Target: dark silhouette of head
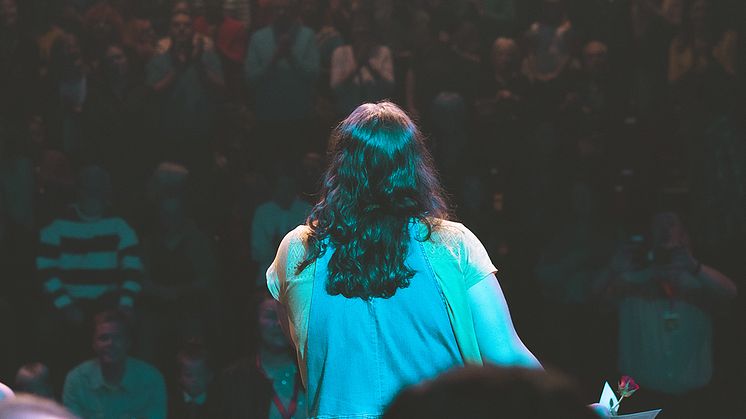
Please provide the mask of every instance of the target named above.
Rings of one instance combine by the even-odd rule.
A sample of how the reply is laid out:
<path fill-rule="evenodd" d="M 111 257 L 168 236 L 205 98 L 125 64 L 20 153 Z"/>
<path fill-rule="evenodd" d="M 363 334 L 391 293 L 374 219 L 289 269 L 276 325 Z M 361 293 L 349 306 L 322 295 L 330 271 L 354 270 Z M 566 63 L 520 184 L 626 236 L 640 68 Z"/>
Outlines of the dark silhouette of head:
<path fill-rule="evenodd" d="M 39 362 L 25 364 L 20 367 L 16 375 L 14 388 L 19 392 L 33 394 L 40 397 L 52 399 L 54 398 L 53 388 L 50 379 L 50 373 L 47 366 Z"/>
<path fill-rule="evenodd" d="M 418 220 L 428 228 L 423 239 L 427 239 L 435 223 L 449 215 L 430 155 L 426 149 L 423 138 L 413 121 L 399 107 L 389 102 L 362 104 L 339 124 L 332 134 L 330 145 L 330 164 L 324 176 L 319 200 L 307 222 L 312 232 L 308 240 L 309 250 L 304 261 L 297 267 L 299 273 L 331 247 L 335 250 L 329 264 L 329 277 L 326 290 L 332 295 L 341 294 L 349 298 L 358 297 L 364 299 L 392 297 L 398 288 L 406 287 L 414 272 L 404 264 L 408 249 L 410 221 Z"/>
<path fill-rule="evenodd" d="M 77 416 L 67 411 L 66 409 L 50 399 L 42 398 L 28 394 L 22 394 L 0 403 L 0 419 L 77 419 Z"/>
<path fill-rule="evenodd" d="M 577 396 L 571 383 L 561 376 L 543 371 L 518 368 L 503 368 L 494 366 L 458 368 L 445 373 L 433 380 L 407 389 L 401 392 L 389 406 L 384 415 L 384 419 L 435 419 L 458 418 L 484 419 L 513 418 L 539 419 L 544 418 L 589 419 L 597 417 Z"/>

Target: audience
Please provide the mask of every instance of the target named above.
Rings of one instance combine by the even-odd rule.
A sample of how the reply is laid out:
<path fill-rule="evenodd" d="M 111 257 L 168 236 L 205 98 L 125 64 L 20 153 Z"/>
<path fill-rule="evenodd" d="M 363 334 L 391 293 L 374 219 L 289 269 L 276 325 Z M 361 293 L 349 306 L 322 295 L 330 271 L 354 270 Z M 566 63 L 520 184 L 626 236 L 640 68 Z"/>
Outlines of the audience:
<path fill-rule="evenodd" d="M 266 272 L 273 260 L 280 242 L 286 233 L 304 221 L 309 214 L 312 206 L 298 196 L 298 181 L 292 176 L 280 173 L 276 176 L 273 186 L 272 196 L 270 200 L 257 206 L 254 213 L 251 229 L 251 247 L 252 257 L 259 267 L 256 276 L 256 285 L 259 290 L 266 288 Z"/>
<path fill-rule="evenodd" d="M 147 63 L 146 83 L 158 97 L 160 107 L 158 140 L 162 143 L 162 156 L 184 162 L 192 171 L 206 172 L 211 154 L 211 134 L 216 126 L 218 95 L 224 86 L 222 65 L 211 38 L 195 31 L 191 14 L 181 9 L 176 9 L 172 14 L 168 36 L 158 41 L 157 54 Z"/>
<path fill-rule="evenodd" d="M 192 344 L 181 350 L 177 355 L 178 377 L 176 384 L 172 386 L 175 390 L 169 393 L 169 406 L 168 410 L 169 418 L 178 419 L 208 419 L 212 417 L 207 409 L 208 389 L 214 376 L 204 349 L 200 345 Z"/>
<path fill-rule="evenodd" d="M 334 93 L 337 116 L 343 118 L 362 103 L 379 101 L 390 97 L 393 92 L 394 78 L 393 58 L 389 47 L 377 45 L 374 41 L 371 22 L 362 17 L 352 21 L 351 43 L 337 47 L 332 54 L 331 63 L 330 86 Z"/>
<path fill-rule="evenodd" d="M 259 126 L 254 148 L 258 153 L 266 158 L 261 164 L 266 164 L 276 160 L 295 161 L 310 147 L 309 131 L 314 104 L 314 96 L 313 91 L 319 71 L 319 54 L 315 40 L 314 32 L 299 21 L 297 0 L 271 0 L 272 20 L 271 24 L 256 31 L 251 37 L 246 58 L 244 71 L 254 98 L 254 108 Z"/>
<path fill-rule="evenodd" d="M 137 201 L 143 197 L 141 191 L 126 186 L 132 183 L 144 184 L 148 172 L 154 164 L 158 150 L 153 144 L 153 110 L 148 105 L 148 89 L 144 83 L 143 76 L 137 68 L 133 66 L 126 48 L 117 41 L 102 47 L 98 72 L 90 83 L 87 104 L 82 116 L 85 126 L 83 137 L 84 147 L 87 153 L 84 157 L 87 161 L 97 162 L 111 174 L 113 190 L 113 203 L 126 215 L 131 216 L 135 210 Z"/>
<path fill-rule="evenodd" d="M 697 417 L 710 394 L 702 391 L 713 377 L 713 316 L 724 303 L 736 296 L 737 290 L 734 282 L 716 269 L 704 264 L 693 256 L 690 237 L 679 216 L 670 212 L 662 212 L 653 217 L 649 248 L 645 248 L 643 243 L 621 249 L 614 258 L 600 286 L 617 305 L 619 313 L 619 370 L 626 375 L 633 376 L 648 395 L 643 397 L 649 408 L 657 406 L 667 408 L 676 417 Z"/>
<path fill-rule="evenodd" d="M 57 395 L 71 366 L 91 356 L 87 324 L 99 309 L 125 311 L 137 339 L 131 352 L 175 379 L 179 369 L 203 378 L 204 364 L 175 355 L 190 341 L 210 350 L 210 369 L 219 370 L 202 413 L 216 417 L 267 417 L 274 389 L 256 367 L 256 357 L 244 358 L 261 340 L 240 330 L 254 328 L 255 296 L 262 293 L 264 272 L 285 232 L 301 222 L 317 198 L 329 131 L 340 117 L 361 102 L 390 99 L 405 106 L 423 128 L 453 202 L 454 214 L 483 238 L 493 260 L 497 262 L 516 324 L 543 360 L 573 375 L 585 400 L 596 400 L 600 381 L 631 373 L 642 387 L 628 409 L 664 406 L 663 419 L 680 400 L 687 415 L 705 414 L 702 400 L 735 398 L 743 369 L 737 368 L 745 340 L 737 318 L 745 304 L 725 304 L 746 275 L 739 251 L 746 241 L 743 147 L 743 9 L 733 1 L 633 0 L 622 2 L 419 0 L 206 0 L 98 1 L 0 0 L 0 310 L 8 321 L 0 381 L 15 382 L 19 391 Z M 658 250 L 642 220 L 657 212 L 677 213 L 687 224 L 691 245 Z M 705 267 L 695 282 L 655 255 L 684 260 L 682 247 L 734 279 L 711 289 L 689 289 L 713 273 Z M 678 347 L 665 359 L 666 341 L 672 335 L 704 338 Z M 624 278 L 647 274 L 649 286 L 626 288 Z M 681 282 L 672 299 L 654 285 Z M 719 402 L 723 416 L 738 416 L 743 408 Z M 695 350 L 703 357 L 694 368 L 680 367 Z M 186 399 L 172 385 L 168 405 Z M 293 180 L 275 170 L 278 166 L 299 176 Z M 208 409 L 231 398 L 217 415 Z M 258 403 L 241 399 L 253 389 Z M 605 268 L 617 242 L 622 249 Z"/>
<path fill-rule="evenodd" d="M 568 16 L 564 0 L 543 0 L 541 16 L 539 20 L 533 23 L 526 34 L 528 50 L 524 63 L 524 70 L 529 78 L 544 83 L 550 82 L 559 78 L 572 62 L 575 37 L 572 23 Z"/>
<path fill-rule="evenodd" d="M 145 275 L 141 313 L 140 356 L 162 368 L 172 359 L 179 342 L 194 337 L 204 339 L 207 333 L 215 328 L 214 316 L 217 278 L 217 264 L 210 239 L 197 226 L 188 214 L 183 199 L 175 197 L 162 197 L 157 202 L 157 225 L 150 236 L 145 238 L 143 245 L 143 255 L 145 262 Z"/>
<path fill-rule="evenodd" d="M 306 417 L 305 394 L 291 344 L 280 323 L 280 306 L 278 302 L 265 293 L 260 296 L 257 304 L 258 345 L 253 356 L 243 358 L 226 369 L 216 378 L 216 385 L 211 389 L 216 396 L 210 399 L 209 411 L 216 417 L 235 419 L 250 417 L 263 418 L 291 417 L 301 419 Z"/>
<path fill-rule="evenodd" d="M 163 377 L 159 371 L 149 364 L 128 355 L 131 347 L 131 332 L 126 315 L 117 311 L 106 311 L 96 315 L 94 322 L 93 349 L 97 357 L 84 362 L 73 369 L 67 374 L 63 390 L 63 404 L 73 412 L 85 418 L 103 417 L 110 418 L 127 416 L 154 419 L 165 419 L 167 409 L 166 390 Z"/>
<path fill-rule="evenodd" d="M 105 307 L 120 307 L 126 310 L 132 310 L 137 296 L 141 290 L 142 263 L 138 253 L 138 237 L 125 220 L 107 214 L 111 196 L 111 183 L 108 173 L 100 167 L 88 166 L 81 171 L 77 180 L 78 198 L 66 213 L 41 230 L 40 243 L 36 264 L 41 283 L 54 308 L 70 322 L 74 324 L 82 322 L 87 314 Z"/>

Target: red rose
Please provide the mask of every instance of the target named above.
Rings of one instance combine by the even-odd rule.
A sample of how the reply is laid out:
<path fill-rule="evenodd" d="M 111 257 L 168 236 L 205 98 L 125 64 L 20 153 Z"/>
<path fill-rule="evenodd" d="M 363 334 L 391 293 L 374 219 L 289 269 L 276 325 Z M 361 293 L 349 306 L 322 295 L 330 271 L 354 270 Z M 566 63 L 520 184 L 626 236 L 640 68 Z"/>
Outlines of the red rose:
<path fill-rule="evenodd" d="M 630 397 L 635 391 L 639 389 L 639 385 L 636 384 L 632 377 L 628 376 L 622 376 L 618 384 L 618 393 L 621 398 Z"/>

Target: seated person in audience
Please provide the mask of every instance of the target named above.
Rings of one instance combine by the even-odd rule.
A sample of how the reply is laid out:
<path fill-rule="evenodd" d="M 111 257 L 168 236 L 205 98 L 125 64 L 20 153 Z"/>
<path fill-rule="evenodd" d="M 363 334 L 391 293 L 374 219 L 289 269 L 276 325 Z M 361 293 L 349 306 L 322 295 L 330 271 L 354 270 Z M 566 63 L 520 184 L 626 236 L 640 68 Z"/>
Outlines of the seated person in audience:
<path fill-rule="evenodd" d="M 97 314 L 94 319 L 95 325 L 93 340 L 93 347 L 96 357 L 81 364 L 68 373 L 65 381 L 63 393 L 63 403 L 70 410 L 84 418 L 109 418 L 132 417 L 155 419 L 166 419 L 166 391 L 163 376 L 156 368 L 138 359 L 128 356 L 130 345 L 130 333 L 127 316 L 118 311 L 107 311 Z"/>
<path fill-rule="evenodd" d="M 45 398 L 42 398 L 28 394 L 22 394 L 10 400 L 3 401 L 0 405 L 0 419 L 80 419 L 68 411 L 64 408 L 53 401 Z"/>
<path fill-rule="evenodd" d="M 181 350 L 177 356 L 178 371 L 177 382 L 169 399 L 169 417 L 176 419 L 207 419 L 212 417 L 206 409 L 206 403 L 208 396 L 208 388 L 213 377 L 207 354 L 201 344 L 188 344 L 186 348 Z"/>
<path fill-rule="evenodd" d="M 470 418 L 474 419 L 515 418 L 537 419 L 552 418 L 592 419 L 597 417 L 579 398 L 570 382 L 562 376 L 542 371 L 517 368 L 503 368 L 495 366 L 473 367 L 453 369 L 432 380 L 403 390 L 388 407 L 383 417 L 385 419 L 422 419 Z"/>
<path fill-rule="evenodd" d="M 108 173 L 100 167 L 90 166 L 83 169 L 77 179 L 78 198 L 66 211 L 41 230 L 36 262 L 37 272 L 42 289 L 50 301 L 38 318 L 39 322 L 35 348 L 41 353 L 33 355 L 49 365 L 52 371 L 63 372 L 90 356 L 90 346 L 86 344 L 89 335 L 91 317 L 97 312 L 113 309 L 119 309 L 131 315 L 140 290 L 143 267 L 138 252 L 138 238 L 135 232 L 125 220 L 108 214 L 112 189 Z M 62 382 L 55 382 L 58 389 Z"/>
<path fill-rule="evenodd" d="M 310 212 L 312 206 L 298 196 L 298 182 L 294 177 L 286 174 L 281 174 L 276 177 L 273 187 L 272 198 L 268 201 L 258 206 L 254 213 L 251 230 L 251 244 L 252 258 L 258 265 L 256 284 L 260 289 L 266 286 L 265 273 L 274 259 L 276 249 L 283 237 L 299 223 L 303 223 Z"/>
<path fill-rule="evenodd" d="M 172 363 L 173 355 L 178 349 L 178 342 L 194 336 L 204 339 L 215 308 L 214 300 L 217 275 L 217 262 L 214 255 L 210 238 L 199 229 L 188 213 L 183 198 L 172 196 L 158 198 L 157 224 L 144 241 L 144 256 L 146 271 L 141 314 L 143 319 L 139 344 L 140 355 L 162 369 Z"/>
<path fill-rule="evenodd" d="M 713 374 L 713 332 L 714 314 L 738 294 L 735 283 L 724 274 L 693 257 L 689 235 L 678 215 L 672 211 L 655 214 L 652 224 L 652 234 L 648 248 L 643 237 L 633 238 L 619 249 L 606 272 L 602 274 L 598 289 L 614 302 L 619 313 L 618 366 L 620 374 L 632 376 L 645 392 L 630 401 L 641 409 L 662 408 L 675 418 L 689 417 L 696 411 L 696 417 L 706 417 L 707 413 L 697 410 L 703 408 L 711 395 L 702 391 L 711 381 Z"/>
<path fill-rule="evenodd" d="M 525 35 L 528 49 L 523 66 L 525 74 L 533 80 L 547 82 L 557 79 L 563 72 L 571 61 L 576 34 L 567 12 L 567 6 L 565 0 L 543 0 L 541 5 L 542 9 L 541 18 L 532 24 Z"/>
<path fill-rule="evenodd" d="M 218 98 L 224 86 L 224 79 L 222 65 L 211 38 L 195 32 L 191 15 L 182 10 L 175 10 L 171 17 L 169 35 L 158 42 L 157 52 L 146 66 L 146 84 L 154 91 L 161 111 L 158 123 L 161 144 L 167 157 L 178 159 L 186 163 L 189 168 L 197 171 L 209 163 L 211 136 L 215 128 L 218 108 Z"/>
<path fill-rule="evenodd" d="M 313 108 L 313 89 L 315 80 L 319 72 L 319 53 L 316 46 L 315 35 L 312 29 L 303 25 L 298 18 L 298 0 L 271 0 L 266 3 L 272 8 L 272 23 L 260 29 L 251 36 L 245 60 L 245 78 L 255 90 L 254 100 L 256 107 L 257 118 L 262 121 L 288 121 L 301 120 L 310 116 Z"/>
<path fill-rule="evenodd" d="M 256 162 L 262 172 L 272 169 L 266 164 L 278 161 L 294 164 L 304 152 L 315 149 L 317 139 L 312 135 L 316 96 L 315 92 L 320 68 L 320 59 L 313 30 L 303 25 L 298 18 L 298 0 L 272 0 L 265 3 L 271 10 L 271 23 L 253 33 L 250 39 L 244 64 L 244 79 L 251 90 L 256 120 L 256 130 L 253 138 L 255 155 L 263 157 Z"/>
<path fill-rule="evenodd" d="M 86 316 L 101 310 L 119 307 L 126 311 L 131 311 L 137 295 L 141 289 L 142 263 L 136 251 L 138 243 L 137 235 L 124 219 L 107 215 L 112 190 L 109 174 L 98 166 L 88 166 L 82 170 L 77 180 L 78 198 L 68 211 L 41 230 L 39 248 L 36 265 L 45 293 L 51 298 L 54 308 L 71 323 L 80 324 Z"/>
<path fill-rule="evenodd" d="M 305 392 L 301 383 L 296 361 L 291 345 L 280 325 L 278 314 L 279 303 L 267 295 L 263 295 L 258 305 L 259 345 L 255 355 L 243 358 L 226 369 L 218 376 L 210 390 L 211 395 L 208 404 L 208 410 L 215 418 L 232 419 L 257 418 L 287 418 L 302 419 L 306 417 Z"/>
<path fill-rule="evenodd" d="M 54 399 L 54 395 L 50 378 L 49 370 L 46 365 L 39 362 L 35 362 L 22 365 L 15 376 L 15 388 L 17 392 L 33 394 L 37 396 L 50 399 Z"/>
<path fill-rule="evenodd" d="M 388 47 L 377 43 L 373 31 L 372 24 L 368 18 L 360 16 L 353 21 L 353 28 L 349 44 L 337 47 L 332 54 L 331 63 L 330 86 L 335 98 L 337 116 L 344 117 L 362 103 L 379 101 L 391 97 L 394 90 L 394 73 L 392 53 Z"/>

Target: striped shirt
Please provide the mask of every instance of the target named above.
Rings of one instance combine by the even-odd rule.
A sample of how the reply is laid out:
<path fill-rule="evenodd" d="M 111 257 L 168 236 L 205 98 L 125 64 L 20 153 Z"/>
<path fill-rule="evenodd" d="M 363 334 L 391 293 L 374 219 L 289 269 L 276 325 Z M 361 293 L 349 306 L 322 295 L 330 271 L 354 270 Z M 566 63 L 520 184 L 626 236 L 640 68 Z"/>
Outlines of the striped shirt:
<path fill-rule="evenodd" d="M 94 300 L 112 293 L 119 293 L 119 305 L 129 307 L 133 305 L 135 297 L 142 289 L 140 282 L 143 270 L 142 262 L 137 253 L 138 243 L 137 235 L 125 221 L 119 217 L 85 218 L 74 208 L 69 216 L 56 219 L 40 231 L 40 244 L 36 262 L 37 271 L 43 285 L 44 292 L 51 297 L 55 307 L 63 308 L 79 300 Z"/>

